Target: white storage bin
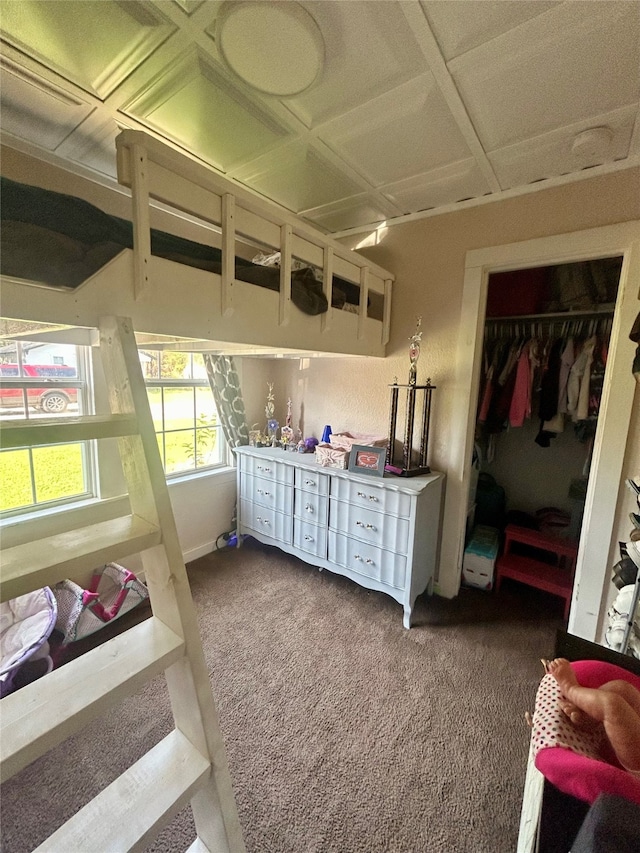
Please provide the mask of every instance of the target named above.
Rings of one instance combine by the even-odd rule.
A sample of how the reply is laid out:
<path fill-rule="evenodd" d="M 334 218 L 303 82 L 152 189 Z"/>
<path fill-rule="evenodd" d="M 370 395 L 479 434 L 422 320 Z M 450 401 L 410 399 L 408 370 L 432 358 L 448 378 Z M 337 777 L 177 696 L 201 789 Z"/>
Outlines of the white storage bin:
<path fill-rule="evenodd" d="M 465 549 L 463 561 L 463 580 L 467 585 L 491 591 L 493 585 L 495 564 L 499 550 L 500 538 L 499 530 L 492 527 L 479 525 L 474 528 L 469 542 Z"/>

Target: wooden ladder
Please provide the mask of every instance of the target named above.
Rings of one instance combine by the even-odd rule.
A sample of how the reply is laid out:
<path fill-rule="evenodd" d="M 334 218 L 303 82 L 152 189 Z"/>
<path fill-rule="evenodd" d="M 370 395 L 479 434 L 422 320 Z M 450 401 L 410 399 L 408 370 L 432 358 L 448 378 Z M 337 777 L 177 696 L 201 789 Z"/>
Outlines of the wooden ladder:
<path fill-rule="evenodd" d="M 209 853 L 245 851 L 228 768 L 184 563 L 168 493 L 131 323 L 124 318 L 106 317 L 100 323 L 100 350 L 109 389 L 111 415 L 5 421 L 0 432 L 1 448 L 17 448 L 92 439 L 117 438 L 129 494 L 130 514 L 3 550 L 0 594 L 2 602 L 134 553 L 141 554 L 153 614 L 150 618 L 1 700 L 0 774 L 4 781 L 164 671 L 175 722 L 174 730 L 38 847 L 37 851 L 88 853 L 98 836 L 101 851 L 142 851 L 179 810 L 190 802 L 198 835 L 189 853 Z"/>

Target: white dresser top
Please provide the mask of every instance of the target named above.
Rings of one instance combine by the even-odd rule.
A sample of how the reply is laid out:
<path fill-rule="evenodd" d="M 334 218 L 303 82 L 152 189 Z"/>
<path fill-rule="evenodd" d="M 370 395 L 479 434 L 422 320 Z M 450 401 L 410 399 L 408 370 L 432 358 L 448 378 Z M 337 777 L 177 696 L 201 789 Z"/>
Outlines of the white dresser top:
<path fill-rule="evenodd" d="M 259 448 L 248 446 L 241 446 L 233 449 L 236 454 L 251 456 L 292 466 L 296 468 L 317 472 L 322 472 L 331 476 L 351 481 L 364 483 L 370 486 L 379 485 L 385 488 L 409 494 L 419 494 L 429 485 L 443 478 L 444 473 L 432 471 L 430 474 L 411 477 L 402 477 L 385 472 L 383 477 L 358 474 L 344 469 L 338 469 L 319 465 L 314 454 L 301 453 L 270 448 Z"/>

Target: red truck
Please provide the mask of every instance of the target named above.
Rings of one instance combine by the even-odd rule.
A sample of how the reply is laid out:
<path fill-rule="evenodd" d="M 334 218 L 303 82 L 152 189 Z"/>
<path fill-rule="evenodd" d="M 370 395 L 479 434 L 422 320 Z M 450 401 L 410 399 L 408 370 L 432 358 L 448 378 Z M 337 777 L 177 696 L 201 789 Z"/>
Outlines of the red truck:
<path fill-rule="evenodd" d="M 78 388 L 61 387 L 58 381 L 65 378 L 72 379 L 77 379 L 77 370 L 72 366 L 55 364 L 41 365 L 23 364 L 21 376 L 19 364 L 3 363 L 0 367 L 0 406 L 4 408 L 23 408 L 23 389 L 19 387 L 8 387 L 1 382 L 6 379 L 43 378 L 42 385 L 29 384 L 26 388 L 28 406 L 52 414 L 64 412 L 71 403 L 77 403 Z"/>

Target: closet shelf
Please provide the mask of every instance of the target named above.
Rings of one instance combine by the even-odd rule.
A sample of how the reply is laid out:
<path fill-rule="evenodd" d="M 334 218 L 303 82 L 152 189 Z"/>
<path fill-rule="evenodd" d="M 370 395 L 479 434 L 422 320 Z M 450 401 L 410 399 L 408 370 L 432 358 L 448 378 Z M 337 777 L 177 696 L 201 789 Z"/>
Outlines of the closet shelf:
<path fill-rule="evenodd" d="M 139 429 L 136 415 L 127 414 L 112 414 L 72 417 L 38 418 L 3 420 L 0 436 L 0 448 L 9 449 L 30 446 L 40 446 L 106 438 L 116 438 L 137 433 Z"/>
<path fill-rule="evenodd" d="M 184 641 L 156 617 L 150 617 L 141 623 L 93 649 L 40 679 L 3 698 L 2 703 L 2 738 L 0 746 L 0 769 L 3 782 L 78 730 L 92 719 L 104 713 L 107 706 L 111 706 L 137 691 L 143 684 L 184 656 Z M 62 845 L 59 850 L 76 849 Z"/>
<path fill-rule="evenodd" d="M 514 315 L 493 317 L 487 316 L 485 322 L 508 322 L 520 320 L 564 320 L 599 318 L 604 316 L 613 315 L 615 306 L 607 303 L 599 307 L 593 308 L 586 310 L 575 310 L 560 312 Z"/>
<path fill-rule="evenodd" d="M 79 572 L 121 559 L 161 543 L 162 537 L 160 528 L 136 515 L 127 515 L 25 543 L 2 550 L 2 575 L 0 581 L 0 601 L 12 599 L 36 589 L 52 585 Z"/>
<path fill-rule="evenodd" d="M 58 853 L 62 851 L 83 851 L 98 848 L 103 851 L 142 851 L 155 836 L 188 801 L 211 773 L 211 764 L 180 731 L 174 730 L 78 812 L 65 824 L 36 849 L 35 853 Z"/>

